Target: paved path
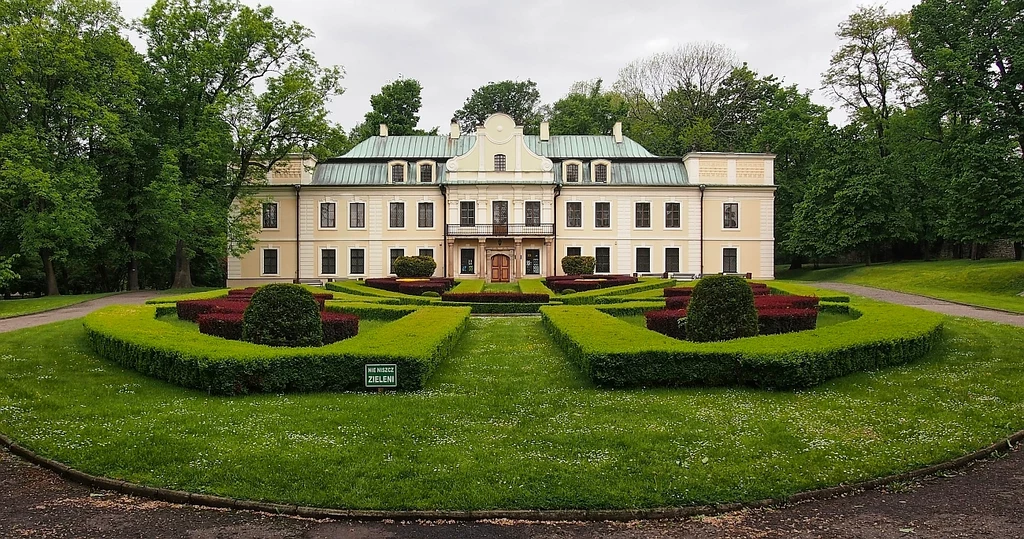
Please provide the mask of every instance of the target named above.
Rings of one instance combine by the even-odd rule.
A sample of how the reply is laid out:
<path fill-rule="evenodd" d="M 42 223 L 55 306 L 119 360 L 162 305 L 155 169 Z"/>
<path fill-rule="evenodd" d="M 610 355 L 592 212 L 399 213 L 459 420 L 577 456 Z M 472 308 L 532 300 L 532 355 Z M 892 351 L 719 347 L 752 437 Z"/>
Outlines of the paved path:
<path fill-rule="evenodd" d="M 140 304 L 161 294 L 155 291 L 140 291 L 112 295 L 48 311 L 5 319 L 0 319 L 0 333 L 81 317 L 103 307 L 116 304 Z"/>
<path fill-rule="evenodd" d="M 1015 314 L 989 309 L 974 307 L 927 297 L 859 285 L 833 282 L 813 282 L 808 284 L 820 288 L 824 288 L 861 296 L 877 300 L 906 305 L 953 316 L 973 318 L 1024 327 L 1024 314 Z"/>

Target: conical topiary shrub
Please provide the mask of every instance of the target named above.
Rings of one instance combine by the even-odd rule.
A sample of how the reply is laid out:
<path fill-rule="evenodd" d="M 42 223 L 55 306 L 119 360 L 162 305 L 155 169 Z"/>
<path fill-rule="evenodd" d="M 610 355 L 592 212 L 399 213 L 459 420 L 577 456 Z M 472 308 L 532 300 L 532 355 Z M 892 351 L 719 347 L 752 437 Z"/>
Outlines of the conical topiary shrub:
<path fill-rule="evenodd" d="M 758 315 L 754 305 L 754 296 L 751 288 L 742 277 L 717 275 L 702 278 L 695 286 L 687 309 L 686 336 L 688 340 L 700 342 L 719 341 L 758 335 Z"/>
<path fill-rule="evenodd" d="M 312 346 L 321 346 L 323 342 L 323 331 L 319 306 L 312 293 L 303 287 L 291 284 L 272 284 L 262 287 L 254 293 L 249 305 L 244 312 L 242 334 L 243 340 L 258 344 L 295 347 Z"/>

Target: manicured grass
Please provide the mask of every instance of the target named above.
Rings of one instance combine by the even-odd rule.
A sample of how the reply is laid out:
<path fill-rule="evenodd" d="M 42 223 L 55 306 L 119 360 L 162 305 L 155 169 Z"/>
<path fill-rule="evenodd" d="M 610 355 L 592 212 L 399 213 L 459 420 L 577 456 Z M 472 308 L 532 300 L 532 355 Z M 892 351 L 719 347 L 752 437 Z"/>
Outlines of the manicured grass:
<path fill-rule="evenodd" d="M 423 391 L 411 393 L 269 394 L 224 398 L 178 388 L 104 361 L 92 353 L 79 320 L 0 335 L 0 430 L 31 449 L 85 471 L 147 484 L 246 498 L 335 507 L 428 509 L 653 507 L 765 498 L 903 471 L 959 456 L 995 441 L 1022 427 L 1024 329 L 950 318 L 938 349 L 911 365 L 849 376 L 799 392 L 770 392 L 744 388 L 596 390 L 563 358 L 537 319 L 474 319 L 456 351 L 435 373 Z"/>
<path fill-rule="evenodd" d="M 518 282 L 514 283 L 485 283 L 483 290 L 485 292 L 513 292 L 517 293 L 521 291 Z"/>
<path fill-rule="evenodd" d="M 45 296 L 38 298 L 17 299 L 5 300 L 0 299 L 0 319 L 42 312 L 56 309 L 111 295 L 115 293 L 98 293 L 92 294 L 49 296 Z"/>
<path fill-rule="evenodd" d="M 1024 298 L 1017 295 L 1024 291 L 1024 261 L 994 260 L 944 260 L 923 262 L 919 261 L 861 266 L 848 266 L 815 270 L 781 271 L 777 273 L 777 278 L 807 281 L 835 281 L 876 287 L 917 294 L 964 303 L 1024 313 Z"/>
<path fill-rule="evenodd" d="M 458 279 L 456 286 L 451 289 L 450 292 L 455 293 L 477 293 L 482 292 L 486 283 L 484 279 Z"/>

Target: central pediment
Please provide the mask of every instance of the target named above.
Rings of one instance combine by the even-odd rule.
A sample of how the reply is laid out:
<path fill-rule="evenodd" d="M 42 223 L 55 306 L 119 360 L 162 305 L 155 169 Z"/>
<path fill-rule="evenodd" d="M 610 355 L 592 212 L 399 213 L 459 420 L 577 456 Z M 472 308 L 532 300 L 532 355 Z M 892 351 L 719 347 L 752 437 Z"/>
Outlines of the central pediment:
<path fill-rule="evenodd" d="M 554 182 L 553 165 L 551 160 L 536 153 L 525 144 L 522 126 L 517 126 L 509 114 L 497 113 L 488 117 L 482 126 L 477 126 L 475 144 L 465 153 L 447 160 L 446 167 L 451 181 L 523 181 Z"/>

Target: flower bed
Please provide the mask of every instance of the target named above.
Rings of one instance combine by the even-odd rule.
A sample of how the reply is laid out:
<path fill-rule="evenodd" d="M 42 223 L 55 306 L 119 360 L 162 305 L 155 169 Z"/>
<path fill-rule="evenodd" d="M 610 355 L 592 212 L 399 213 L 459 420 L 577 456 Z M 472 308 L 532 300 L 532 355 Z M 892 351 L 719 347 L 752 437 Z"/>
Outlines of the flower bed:
<path fill-rule="evenodd" d="M 544 283 L 547 287 L 557 293 L 570 289 L 579 292 L 637 283 L 639 281 L 637 277 L 625 275 L 579 275 L 575 276 L 550 276 L 545 278 Z"/>
<path fill-rule="evenodd" d="M 472 303 L 548 303 L 550 298 L 547 294 L 533 293 L 529 294 L 516 292 L 482 292 L 478 293 L 448 293 L 442 294 L 442 301 L 449 302 Z"/>
<path fill-rule="evenodd" d="M 426 278 L 406 278 L 389 277 L 385 278 L 369 278 L 364 280 L 364 284 L 370 287 L 388 291 L 413 295 L 419 295 L 427 291 L 434 291 L 440 293 L 444 292 L 455 286 L 455 278 L 449 278 L 436 277 Z"/>
<path fill-rule="evenodd" d="M 204 334 L 231 340 L 242 341 L 244 314 L 232 312 L 212 312 L 199 315 L 197 320 L 200 332 Z M 321 317 L 323 332 L 323 344 L 330 344 L 357 335 L 359 318 L 353 315 L 327 311 L 321 311 Z"/>
<path fill-rule="evenodd" d="M 176 303 L 177 315 L 179 319 L 193 322 L 197 322 L 200 315 L 212 313 L 243 313 L 249 304 L 252 296 L 238 295 L 223 298 L 200 300 L 183 300 Z M 312 294 L 322 312 L 325 308 L 325 301 L 333 299 L 333 294 Z"/>

